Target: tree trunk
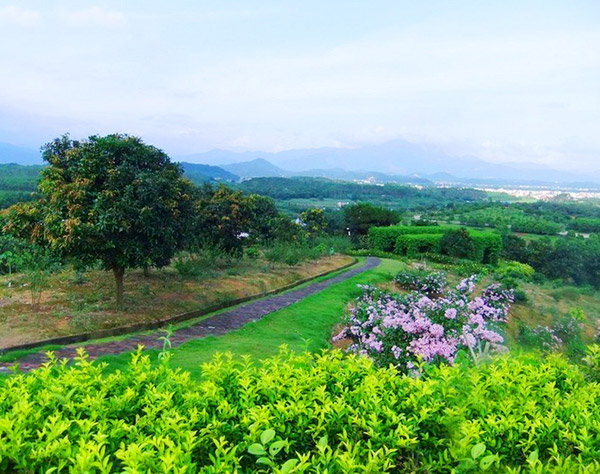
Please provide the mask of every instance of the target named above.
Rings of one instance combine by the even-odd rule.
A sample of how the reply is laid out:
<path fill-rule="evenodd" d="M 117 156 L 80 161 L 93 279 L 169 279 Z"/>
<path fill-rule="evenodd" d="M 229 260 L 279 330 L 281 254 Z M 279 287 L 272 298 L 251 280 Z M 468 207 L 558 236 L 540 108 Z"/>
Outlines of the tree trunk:
<path fill-rule="evenodd" d="M 113 273 L 115 278 L 116 288 L 116 301 L 118 309 L 122 309 L 123 305 L 124 283 L 124 277 L 125 269 L 122 267 L 113 267 Z"/>
<path fill-rule="evenodd" d="M 145 265 L 143 267 L 143 276 L 146 278 L 150 277 L 150 270 L 149 266 Z"/>

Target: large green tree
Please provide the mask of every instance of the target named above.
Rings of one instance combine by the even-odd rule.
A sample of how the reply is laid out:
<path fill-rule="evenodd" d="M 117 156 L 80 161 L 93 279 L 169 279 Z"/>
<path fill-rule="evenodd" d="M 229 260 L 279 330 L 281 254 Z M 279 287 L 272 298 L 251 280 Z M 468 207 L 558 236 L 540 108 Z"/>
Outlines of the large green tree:
<path fill-rule="evenodd" d="M 43 157 L 48 165 L 42 172 L 39 188 L 41 199 L 32 205 L 20 207 L 8 213 L 9 221 L 7 228 L 17 234 L 25 229 L 33 241 L 42 242 L 61 255 L 82 265 L 100 261 L 106 270 L 111 270 L 115 276 L 117 306 L 122 306 L 125 269 L 152 266 L 160 267 L 168 264 L 174 253 L 186 243 L 189 227 L 188 223 L 193 209 L 193 184 L 182 177 L 182 171 L 163 151 L 144 143 L 140 138 L 119 134 L 104 136 L 92 136 L 83 141 L 72 140 L 66 135 L 43 146 Z"/>

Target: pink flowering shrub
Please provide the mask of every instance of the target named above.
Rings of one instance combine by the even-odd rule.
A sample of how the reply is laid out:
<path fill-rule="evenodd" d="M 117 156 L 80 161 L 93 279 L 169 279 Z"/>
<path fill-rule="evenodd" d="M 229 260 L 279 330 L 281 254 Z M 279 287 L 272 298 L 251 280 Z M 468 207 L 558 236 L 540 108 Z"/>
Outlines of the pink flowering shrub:
<path fill-rule="evenodd" d="M 459 350 L 466 350 L 475 359 L 485 351 L 502 345 L 504 340 L 500 332 L 501 327 L 507 322 L 509 307 L 513 300 L 512 291 L 503 289 L 498 285 L 492 285 L 484 289 L 480 294 L 476 294 L 476 275 L 463 280 L 455 289 L 446 286 L 440 292 L 440 297 L 433 298 L 417 290 L 405 295 L 399 295 L 367 286 L 362 287 L 363 293 L 356 301 L 349 314 L 346 327 L 334 337 L 334 341 L 349 338 L 354 342 L 347 350 L 371 357 L 378 365 L 385 366 L 393 364 L 403 371 L 412 371 L 420 362 L 453 364 Z"/>
<path fill-rule="evenodd" d="M 394 280 L 396 284 L 402 288 L 409 290 L 418 291 L 429 296 L 438 295 L 444 291 L 447 286 L 447 280 L 445 272 L 433 272 L 410 270 L 398 272 Z"/>

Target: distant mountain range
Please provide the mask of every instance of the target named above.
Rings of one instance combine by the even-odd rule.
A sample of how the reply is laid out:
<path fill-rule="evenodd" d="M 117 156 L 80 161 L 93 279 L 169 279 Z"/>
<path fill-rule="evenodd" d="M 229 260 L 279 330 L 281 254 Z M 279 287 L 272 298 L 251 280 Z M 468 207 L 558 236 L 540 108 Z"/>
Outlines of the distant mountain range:
<path fill-rule="evenodd" d="M 261 158 L 260 167 L 265 168 L 264 161 L 281 170 L 289 170 L 282 175 L 313 173 L 330 177 L 338 170 L 339 179 L 364 179 L 360 178 L 348 178 L 348 173 L 359 173 L 359 176 L 382 174 L 387 178 L 390 176 L 428 179 L 445 176 L 453 182 L 459 181 L 465 183 L 471 181 L 513 183 L 525 184 L 529 183 L 544 184 L 572 183 L 587 184 L 591 182 L 597 187 L 600 182 L 600 172 L 592 175 L 565 172 L 541 165 L 527 163 L 515 164 L 506 164 L 492 163 L 470 156 L 453 156 L 429 146 L 415 144 L 400 140 L 396 140 L 382 144 L 351 149 L 345 148 L 326 148 L 290 150 L 276 153 L 258 152 L 237 152 L 222 150 L 215 150 L 204 153 L 177 157 L 182 161 L 209 163 L 224 167 L 233 172 L 232 164 L 254 163 Z M 243 165 L 241 176 L 252 174 L 248 164 Z M 281 176 L 281 174 L 272 174 L 269 176 Z"/>
<path fill-rule="evenodd" d="M 351 149 L 345 148 L 328 148 L 289 150 L 277 153 L 216 150 L 198 154 L 173 157 L 177 161 L 181 162 L 187 175 L 194 181 L 234 181 L 256 177 L 278 177 L 309 176 L 352 181 L 366 181 L 380 183 L 389 182 L 426 185 L 441 183 L 453 185 L 527 185 L 552 186 L 561 185 L 580 188 L 600 188 L 600 174 L 586 175 L 566 172 L 535 164 L 506 164 L 490 163 L 474 157 L 460 157 L 449 155 L 432 147 L 396 140 L 384 144 Z M 0 163 L 42 164 L 41 154 L 33 150 L 0 142 Z"/>
<path fill-rule="evenodd" d="M 259 158 L 249 161 L 235 163 L 219 166 L 222 168 L 242 178 L 267 177 L 285 177 L 291 175 L 289 171 L 284 170 L 261 158 Z"/>

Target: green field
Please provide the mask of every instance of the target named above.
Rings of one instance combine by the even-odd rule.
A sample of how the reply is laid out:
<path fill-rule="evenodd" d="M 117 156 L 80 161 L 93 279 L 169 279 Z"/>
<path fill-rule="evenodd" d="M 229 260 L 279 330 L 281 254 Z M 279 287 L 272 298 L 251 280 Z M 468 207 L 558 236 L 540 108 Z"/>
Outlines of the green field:
<path fill-rule="evenodd" d="M 238 330 L 219 337 L 211 337 L 190 341 L 174 349 L 172 361 L 173 366 L 188 370 L 195 376 L 200 376 L 202 363 L 209 361 L 216 352 L 230 352 L 237 357 L 248 353 L 259 360 L 277 353 L 279 347 L 283 344 L 296 351 L 310 350 L 316 351 L 329 346 L 334 326 L 340 322 L 348 301 L 359 294 L 358 284 L 374 284 L 390 280 L 397 272 L 406 267 L 406 263 L 384 259 L 379 267 L 328 288 L 322 292 L 308 297 L 300 302 L 266 316 L 257 322 L 249 324 Z M 125 367 L 130 359 L 129 353 L 116 356 L 107 356 L 100 359 L 115 368 Z M 149 351 L 153 360 L 157 361 L 157 351 Z"/>

